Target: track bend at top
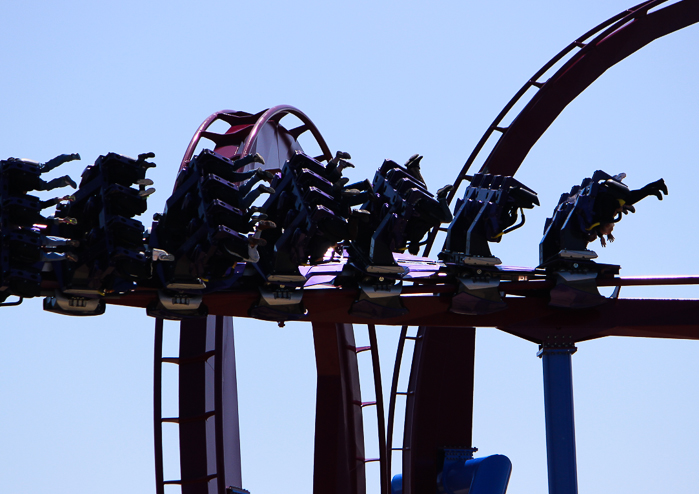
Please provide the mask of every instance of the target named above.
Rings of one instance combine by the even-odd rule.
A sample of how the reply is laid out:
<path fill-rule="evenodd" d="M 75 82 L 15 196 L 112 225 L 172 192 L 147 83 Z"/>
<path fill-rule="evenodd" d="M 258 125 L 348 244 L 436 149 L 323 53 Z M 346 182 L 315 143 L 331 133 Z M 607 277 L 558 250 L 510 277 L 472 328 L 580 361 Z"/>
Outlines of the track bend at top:
<path fill-rule="evenodd" d="M 533 146 L 563 110 L 570 103 L 609 68 L 656 39 L 686 27 L 699 21 L 699 0 L 682 0 L 663 7 L 667 0 L 652 0 L 640 4 L 616 15 L 587 32 L 564 48 L 529 79 L 502 110 L 488 128 L 474 149 L 454 182 L 454 186 L 447 199 L 450 204 L 472 165 L 485 144 L 496 131 L 502 134 L 481 167 L 480 172 L 501 175 L 514 175 Z M 507 128 L 500 125 L 514 105 L 533 87 L 539 89 Z M 439 229 L 435 228 L 430 232 L 423 255 L 428 256 Z M 567 57 L 569 57 L 551 77 L 543 82 L 539 80 L 547 71 Z"/>

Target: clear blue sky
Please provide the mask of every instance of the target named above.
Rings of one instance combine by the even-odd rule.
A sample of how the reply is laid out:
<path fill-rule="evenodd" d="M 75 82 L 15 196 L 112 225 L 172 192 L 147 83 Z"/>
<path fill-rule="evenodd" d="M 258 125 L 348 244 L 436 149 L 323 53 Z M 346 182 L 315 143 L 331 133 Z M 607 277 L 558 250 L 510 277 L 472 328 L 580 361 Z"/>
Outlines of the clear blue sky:
<path fill-rule="evenodd" d="M 535 71 L 572 40 L 633 3 L 617 0 L 574 2 L 350 2 L 177 2 L 41 2 L 30 0 L 2 4 L 3 40 L 0 49 L 0 155 L 46 160 L 58 154 L 80 152 L 84 160 L 61 168 L 75 177 L 98 156 L 111 151 L 132 155 L 153 150 L 158 166 L 152 174 L 158 190 L 141 219 L 146 225 L 154 212 L 161 211 L 190 137 L 206 115 L 225 108 L 255 112 L 283 102 L 300 108 L 316 123 L 332 149 L 351 152 L 356 169 L 347 175 L 357 179 L 370 178 L 385 157 L 401 162 L 414 153 L 424 154 L 423 173 L 432 189 L 451 182 L 482 134 L 507 101 Z M 152 421 L 153 320 L 137 309 L 110 307 L 100 318 L 71 318 L 43 312 L 39 298 L 16 308 L 0 308 L 0 493 L 17 494 L 49 489 L 52 493 L 154 493 Z M 542 227 L 561 194 L 597 169 L 628 173 L 627 183 L 636 188 L 663 176 L 671 193 L 662 203 L 648 198 L 614 230 L 618 241 L 599 252 L 601 262 L 621 264 L 623 275 L 699 273 L 694 195 L 699 109 L 699 74 L 696 67 L 699 26 L 660 39 L 610 70 L 564 112 L 529 154 L 517 178 L 539 193 L 542 206 L 527 216 L 527 225 L 491 249 L 505 264 L 535 266 Z M 573 359 L 580 493 L 695 492 L 697 483 L 697 342 L 619 338 L 608 338 L 579 344 Z M 311 492 L 315 375 L 310 326 L 235 320 L 245 487 L 255 494 Z M 541 364 L 533 344 L 489 328 L 477 331 L 474 443 L 480 454 L 504 453 L 514 462 L 509 494 L 547 492 Z M 698 297 L 697 288 L 622 289 L 622 297 Z M 380 328 L 380 340 L 387 388 L 398 328 Z M 165 413 L 175 415 L 174 379 L 167 374 Z M 378 493 L 378 470 L 369 464 L 369 493 Z M 166 477 L 176 477 L 174 449 L 166 457 Z M 171 355 L 176 351 L 176 325 L 171 326 Z M 367 439 L 368 456 L 376 453 L 374 438 Z"/>

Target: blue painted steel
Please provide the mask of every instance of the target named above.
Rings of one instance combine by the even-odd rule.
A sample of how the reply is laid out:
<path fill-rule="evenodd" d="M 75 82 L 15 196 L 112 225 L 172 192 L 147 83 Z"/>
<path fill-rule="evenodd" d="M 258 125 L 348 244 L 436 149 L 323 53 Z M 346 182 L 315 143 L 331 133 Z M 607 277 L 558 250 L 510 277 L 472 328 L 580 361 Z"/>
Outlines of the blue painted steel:
<path fill-rule="evenodd" d="M 571 344 L 567 346 L 554 348 L 543 346 L 538 355 L 542 358 L 543 368 L 547 455 L 549 494 L 577 494 L 577 471 L 574 414 L 572 369 L 571 356 L 577 349 Z"/>
<path fill-rule="evenodd" d="M 402 494 L 403 492 L 402 481 L 402 474 L 398 474 L 393 477 L 393 478 L 391 482 L 391 494 Z"/>
<path fill-rule="evenodd" d="M 475 449 L 467 450 L 445 450 L 445 459 L 443 469 L 437 480 L 437 490 L 439 494 L 505 494 L 508 485 L 512 467 L 511 461 L 505 455 L 493 455 L 481 458 L 472 459 L 472 454 Z"/>
<path fill-rule="evenodd" d="M 493 455 L 481 458 L 471 458 L 475 448 L 470 450 L 446 450 L 443 469 L 437 479 L 437 494 L 505 494 L 508 486 L 512 468 L 511 460 L 503 455 Z M 402 479 L 402 474 L 396 474 L 391 481 L 391 494 L 403 494 Z M 453 453 L 456 451 L 464 453 L 463 455 Z"/>
<path fill-rule="evenodd" d="M 251 494 L 248 490 L 240 488 L 230 486 L 226 488 L 226 494 Z"/>

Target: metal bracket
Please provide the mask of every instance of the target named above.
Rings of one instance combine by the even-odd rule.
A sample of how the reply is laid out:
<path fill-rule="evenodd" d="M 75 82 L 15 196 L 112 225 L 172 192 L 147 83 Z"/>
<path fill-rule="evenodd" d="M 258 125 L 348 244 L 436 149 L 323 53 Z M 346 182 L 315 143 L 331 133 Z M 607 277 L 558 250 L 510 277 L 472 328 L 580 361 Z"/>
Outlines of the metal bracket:
<path fill-rule="evenodd" d="M 597 258 L 599 256 L 593 251 L 588 249 L 582 250 L 575 250 L 563 249 L 557 254 L 561 259 L 572 260 L 589 260 Z"/>
<path fill-rule="evenodd" d="M 147 313 L 149 316 L 173 320 L 204 317 L 208 315 L 208 308 L 202 302 L 202 295 L 198 294 L 197 295 L 187 294 L 180 292 L 170 292 L 163 290 L 158 290 L 158 300 L 151 303 L 147 308 Z"/>
<path fill-rule="evenodd" d="M 380 278 L 378 282 L 370 283 L 359 283 L 360 291 L 359 296 L 352 305 L 349 312 L 355 316 L 380 319 L 401 316 L 407 314 L 408 309 L 404 307 L 401 301 L 400 296 L 402 292 L 402 282 L 400 281 L 394 284 L 390 284 L 393 280 L 387 280 Z"/>
<path fill-rule="evenodd" d="M 44 310 L 65 315 L 80 316 L 89 316 L 100 315 L 105 312 L 106 304 L 101 298 L 89 298 L 78 296 L 68 296 L 56 289 L 54 296 L 44 298 L 43 306 Z"/>
<path fill-rule="evenodd" d="M 597 278 L 599 273 L 596 271 L 556 271 L 556 284 L 550 293 L 550 305 L 554 307 L 573 308 L 586 308 L 601 305 L 609 300 L 602 296 L 597 289 Z M 577 263 L 572 266 L 577 267 Z"/>
<path fill-rule="evenodd" d="M 303 294 L 302 290 L 292 290 L 281 288 L 270 290 L 265 289 L 260 287 L 261 301 L 267 305 L 272 306 L 276 306 L 297 305 L 301 303 Z"/>
<path fill-rule="evenodd" d="M 500 278 L 496 276 L 487 278 L 483 277 L 457 277 L 458 283 L 457 293 L 452 298 L 451 305 L 448 311 L 459 314 L 472 315 L 487 314 L 499 311 L 504 309 L 508 306 L 503 300 L 499 290 Z"/>
<path fill-rule="evenodd" d="M 544 354 L 559 353 L 565 353 L 574 354 L 577 350 L 572 335 L 549 335 L 546 340 L 539 345 L 539 349 L 537 353 L 537 357 L 542 358 Z"/>
<path fill-rule="evenodd" d="M 291 320 L 298 320 L 303 318 L 307 315 L 307 311 L 303 305 L 302 300 L 303 293 L 302 289 L 287 288 L 279 286 L 270 290 L 259 286 L 260 298 L 257 303 L 250 308 L 249 312 L 250 316 L 255 318 L 280 322 Z"/>
<path fill-rule="evenodd" d="M 402 291 L 402 282 L 400 282 L 393 284 L 379 282 L 377 283 L 359 283 L 361 294 L 367 298 L 372 300 L 389 298 L 392 297 L 399 297 Z M 360 300 L 362 297 L 360 294 Z"/>
<path fill-rule="evenodd" d="M 166 310 L 173 311 L 180 311 L 185 310 L 190 311 L 199 309 L 202 302 L 202 295 L 193 295 L 181 293 L 167 293 L 161 289 L 158 292 L 159 301 Z"/>

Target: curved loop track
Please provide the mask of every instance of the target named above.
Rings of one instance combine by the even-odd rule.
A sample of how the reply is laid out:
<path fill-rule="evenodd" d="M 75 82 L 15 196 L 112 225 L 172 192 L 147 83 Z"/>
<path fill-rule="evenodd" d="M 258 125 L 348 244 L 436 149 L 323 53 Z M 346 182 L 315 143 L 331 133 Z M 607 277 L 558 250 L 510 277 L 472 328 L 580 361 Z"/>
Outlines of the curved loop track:
<path fill-rule="evenodd" d="M 609 19 L 573 41 L 530 78 L 490 125 L 461 170 L 448 197 L 450 203 L 489 138 L 498 131 L 501 135 L 481 168 L 481 172 L 513 176 L 535 143 L 568 104 L 609 68 L 655 39 L 699 21 L 699 0 L 684 0 L 661 7 L 668 0 L 654 0 L 640 4 Z M 389 489 L 389 482 L 396 395 L 407 394 L 404 442 L 403 472 L 405 494 L 424 492 L 433 487 L 438 470 L 434 457 L 435 449 L 455 439 L 459 445 L 471 446 L 471 432 L 475 330 L 471 328 L 421 327 L 417 337 L 420 341 L 414 354 L 408 393 L 399 393 L 397 389 L 400 361 L 407 334 L 405 326 L 401 332 L 389 403 L 387 428 L 379 424 L 379 432 L 382 493 Z M 363 430 L 356 350 L 351 324 L 317 322 L 313 325 L 318 375 L 318 387 L 314 492 L 341 492 L 351 494 L 364 491 L 364 455 Z M 294 146 L 299 135 L 310 129 L 323 153 L 318 159 L 330 160 L 331 154 L 320 133 L 307 116 L 293 107 L 281 105 L 256 114 L 226 110 L 212 114 L 202 123 L 189 144 L 181 165 L 186 167 L 202 137 L 213 141 L 218 152 L 231 159 L 254 152 L 266 129 L 282 133 L 287 153 Z M 213 430 L 224 430 L 221 398 L 211 411 L 203 405 L 195 410 L 184 410 L 193 397 L 202 398 L 197 390 L 221 382 L 211 373 L 201 378 L 190 388 L 180 390 L 181 422 L 197 424 L 198 429 L 190 434 L 196 441 L 195 456 L 201 457 L 207 448 L 218 451 L 211 469 L 202 463 L 197 471 L 183 471 L 182 479 L 183 491 L 194 493 L 215 479 L 218 493 L 238 472 L 224 464 L 226 449 L 200 426 L 210 418 L 214 419 Z M 375 327 L 369 324 L 379 422 L 383 418 Z M 532 87 L 538 90 L 508 127 L 503 127 L 504 118 Z M 444 395 L 437 391 L 443 375 L 469 375 L 459 386 Z M 180 355 L 179 359 L 188 358 L 198 365 L 210 358 L 205 344 L 201 342 L 198 355 Z M 278 122 L 289 113 L 304 123 L 295 129 L 285 130 Z M 220 119 L 231 126 L 224 134 L 209 132 L 211 125 Z M 266 156 L 267 168 L 275 168 L 284 155 Z M 434 228 L 429 235 L 424 254 L 428 255 L 438 231 Z M 184 455 L 181 465 L 189 467 L 199 463 L 195 457 Z M 455 420 L 444 420 L 443 409 L 458 410 Z M 561 62 L 561 66 L 547 81 L 539 81 L 548 71 Z M 166 420 L 159 416 L 159 394 L 156 398 L 156 428 Z M 165 486 L 160 461 L 158 468 L 159 493 Z M 156 351 L 156 367 L 163 361 Z M 220 362 L 222 354 L 214 354 L 215 362 Z M 156 449 L 160 438 L 156 429 Z M 223 345 L 217 340 L 216 351 Z M 451 351 L 453 358 L 443 358 Z"/>
<path fill-rule="evenodd" d="M 652 0 L 640 4 L 616 15 L 587 32 L 568 45 L 530 78 L 496 117 L 479 141 L 454 182 L 454 186 L 447 199 L 450 204 L 463 181 L 467 179 L 467 173 L 489 139 L 497 132 L 502 133 L 479 172 L 503 175 L 514 175 L 532 147 L 569 103 L 588 87 L 609 68 L 656 39 L 688 26 L 699 21 L 699 0 L 684 0 L 658 9 L 666 0 Z M 539 89 L 507 128 L 501 124 L 510 111 L 532 87 Z M 565 57 L 570 57 L 549 79 L 543 82 L 538 80 Z M 423 255 L 429 254 L 439 229 L 435 228 L 430 232 Z"/>
<path fill-rule="evenodd" d="M 284 143 L 290 148 L 299 147 L 296 142 L 297 138 L 306 131 L 310 131 L 320 147 L 322 154 L 315 159 L 322 160 L 330 160 L 332 154 L 320 132 L 307 115 L 293 106 L 285 105 L 279 105 L 253 115 L 246 112 L 229 110 L 221 110 L 207 117 L 194 134 L 186 150 L 180 166 L 180 171 L 187 167 L 201 139 L 205 138 L 214 142 L 216 152 L 228 158 L 236 158 L 255 152 L 257 142 L 264 134 L 266 128 L 271 127 L 273 132 L 277 129 L 282 118 L 288 115 L 296 116 L 303 124 L 290 130 L 283 129 L 283 133 L 289 142 Z M 262 153 L 267 162 L 266 168 L 280 168 L 287 157 L 283 156 L 280 164 L 280 156 L 266 156 Z M 212 132 L 208 130 L 216 121 L 222 121 L 231 126 L 223 134 Z"/>

